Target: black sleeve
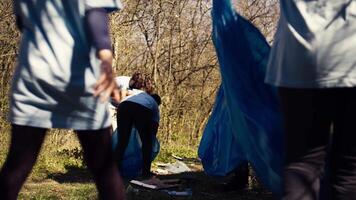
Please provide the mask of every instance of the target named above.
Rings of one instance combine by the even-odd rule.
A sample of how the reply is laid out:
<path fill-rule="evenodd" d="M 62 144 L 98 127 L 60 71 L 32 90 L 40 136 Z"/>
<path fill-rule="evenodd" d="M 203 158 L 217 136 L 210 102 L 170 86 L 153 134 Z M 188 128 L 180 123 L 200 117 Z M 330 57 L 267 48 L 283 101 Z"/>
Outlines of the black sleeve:
<path fill-rule="evenodd" d="M 89 32 L 89 38 L 94 47 L 98 50 L 107 49 L 111 50 L 111 41 L 109 33 L 109 21 L 108 17 L 107 12 L 104 8 L 94 8 L 87 11 L 86 10 L 85 19 L 86 27 Z"/>

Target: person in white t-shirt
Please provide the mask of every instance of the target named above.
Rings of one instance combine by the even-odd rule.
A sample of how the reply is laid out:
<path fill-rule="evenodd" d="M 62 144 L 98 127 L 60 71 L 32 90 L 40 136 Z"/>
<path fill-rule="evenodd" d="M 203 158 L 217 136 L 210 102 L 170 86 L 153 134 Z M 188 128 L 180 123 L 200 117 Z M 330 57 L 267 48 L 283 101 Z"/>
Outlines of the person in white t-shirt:
<path fill-rule="evenodd" d="M 143 158 L 142 169 L 142 176 L 147 178 L 152 176 L 151 170 L 151 164 L 153 136 L 157 133 L 160 118 L 158 105 L 160 104 L 160 99 L 158 95 L 152 95 L 153 90 L 151 81 L 148 76 L 140 73 L 134 73 L 129 82 L 128 87 L 127 86 L 127 78 L 121 77 L 117 77 L 118 86 L 121 88 L 121 100 L 117 107 L 117 128 L 119 135 L 119 142 L 115 150 L 116 157 L 119 164 L 119 166 L 128 143 L 132 128 L 135 127 L 139 133 L 142 143 L 142 154 Z"/>
<path fill-rule="evenodd" d="M 120 0 L 25 0 L 13 0 L 14 14 L 18 27 L 22 34 L 20 49 L 9 95 L 9 112 L 8 119 L 11 124 L 11 142 L 9 148 L 9 152 L 0 172 L 0 200 L 15 200 L 37 160 L 40 150 L 49 129 L 56 128 L 74 130 L 82 146 L 84 159 L 88 168 L 91 172 L 98 192 L 98 199 L 113 200 L 125 200 L 124 186 L 119 175 L 113 153 L 110 147 L 111 141 L 111 122 L 108 109 L 109 103 L 108 99 L 110 95 L 117 96 L 118 90 L 113 78 L 112 67 L 113 53 L 109 31 L 109 19 L 108 12 L 122 9 Z"/>
<path fill-rule="evenodd" d="M 124 97 L 128 96 L 130 92 L 129 91 L 129 84 L 131 77 L 129 76 L 118 76 L 114 78 L 117 86 L 118 86 L 119 92 L 115 97 L 113 96 L 112 95 L 110 106 L 110 114 L 112 121 L 112 130 L 115 131 L 117 127 L 117 108 L 120 102 L 123 98 Z"/>
<path fill-rule="evenodd" d="M 356 128 L 355 124 L 356 102 L 356 6 L 356 1 L 350 0 L 289 0 L 280 2 L 281 15 L 269 61 L 266 78 L 266 82 L 278 87 L 284 119 L 284 126 L 286 134 L 286 153 L 283 177 L 284 191 L 282 200 L 319 200 L 319 194 L 326 194 L 320 191 L 320 180 L 325 169 L 326 161 L 330 161 L 330 166 L 327 172 L 330 176 L 331 190 L 330 199 L 356 200 Z"/>

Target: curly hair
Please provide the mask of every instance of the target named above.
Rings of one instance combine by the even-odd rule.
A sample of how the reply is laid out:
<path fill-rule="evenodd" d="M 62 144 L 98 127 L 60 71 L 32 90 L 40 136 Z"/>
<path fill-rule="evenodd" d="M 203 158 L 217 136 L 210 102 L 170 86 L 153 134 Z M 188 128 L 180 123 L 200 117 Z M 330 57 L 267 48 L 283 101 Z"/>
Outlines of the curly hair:
<path fill-rule="evenodd" d="M 129 88 L 132 89 L 137 89 L 142 90 L 150 94 L 153 93 L 153 86 L 152 82 L 150 78 L 147 74 L 143 74 L 139 72 L 135 72 L 131 77 L 129 84 Z"/>

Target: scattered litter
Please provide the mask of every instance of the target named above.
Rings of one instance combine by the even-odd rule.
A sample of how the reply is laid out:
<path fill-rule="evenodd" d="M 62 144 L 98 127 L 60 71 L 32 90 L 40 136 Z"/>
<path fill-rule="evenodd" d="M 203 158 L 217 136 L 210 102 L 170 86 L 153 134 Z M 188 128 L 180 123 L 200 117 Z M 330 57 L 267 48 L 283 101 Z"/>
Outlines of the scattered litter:
<path fill-rule="evenodd" d="M 192 196 L 192 192 L 193 193 L 191 188 L 187 188 L 183 189 L 182 182 L 182 180 L 178 179 L 162 179 L 162 180 L 156 177 L 152 177 L 152 178 L 145 180 L 131 180 L 129 185 L 126 190 L 127 193 L 137 193 L 141 192 L 139 188 L 142 188 L 153 190 L 158 190 L 172 196 Z M 139 187 L 138 189 L 137 186 Z"/>
<path fill-rule="evenodd" d="M 182 161 L 183 159 L 183 158 L 173 154 L 172 157 L 178 160 Z"/>
<path fill-rule="evenodd" d="M 154 169 L 155 173 L 156 173 L 160 175 L 166 175 L 170 173 L 166 170 L 159 168 L 158 167 L 155 171 Z"/>
<path fill-rule="evenodd" d="M 176 159 L 177 160 L 182 161 L 188 163 L 186 162 L 193 163 L 201 163 L 201 160 L 198 158 L 185 158 L 172 154 L 172 157 Z"/>
<path fill-rule="evenodd" d="M 157 189 L 157 186 L 155 185 L 150 184 L 142 182 L 142 181 L 135 180 L 131 180 L 130 183 L 135 185 L 151 189 Z"/>
<path fill-rule="evenodd" d="M 178 191 L 166 190 L 161 190 L 172 196 L 192 196 L 192 190 L 189 188 L 186 189 L 182 191 Z"/>
<path fill-rule="evenodd" d="M 163 167 L 163 170 L 165 170 L 169 173 L 177 174 L 180 173 L 186 172 L 190 172 L 191 170 L 185 163 L 180 161 L 176 161 L 176 162 L 172 164 L 170 163 L 162 165 L 162 164 L 158 167 Z"/>
<path fill-rule="evenodd" d="M 181 186 L 180 181 L 179 179 L 161 180 L 155 177 L 145 180 L 131 180 L 130 183 L 134 185 L 146 188 L 155 190 L 162 189 L 172 188 Z"/>

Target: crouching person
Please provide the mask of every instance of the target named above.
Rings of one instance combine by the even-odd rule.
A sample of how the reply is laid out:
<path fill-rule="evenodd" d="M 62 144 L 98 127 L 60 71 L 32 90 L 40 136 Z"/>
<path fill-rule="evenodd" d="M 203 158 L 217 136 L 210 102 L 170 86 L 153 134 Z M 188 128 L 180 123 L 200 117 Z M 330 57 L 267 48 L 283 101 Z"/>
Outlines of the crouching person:
<path fill-rule="evenodd" d="M 142 178 L 149 178 L 154 175 L 151 171 L 152 153 L 155 145 L 157 149 L 157 143 L 156 136 L 158 129 L 160 117 L 158 105 L 162 102 L 160 98 L 157 94 L 152 94 L 153 91 L 151 81 L 148 76 L 140 73 L 134 73 L 129 82 L 129 88 L 127 92 L 122 92 L 128 95 L 123 95 L 121 100 L 118 105 L 117 110 L 117 134 L 118 143 L 115 149 L 116 158 L 120 167 L 123 163 L 122 162 L 130 141 L 130 137 L 137 131 L 141 143 L 142 161 Z M 123 88 L 119 82 L 119 88 Z"/>

